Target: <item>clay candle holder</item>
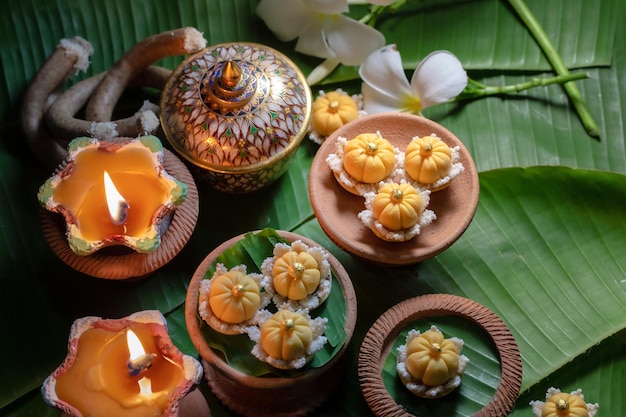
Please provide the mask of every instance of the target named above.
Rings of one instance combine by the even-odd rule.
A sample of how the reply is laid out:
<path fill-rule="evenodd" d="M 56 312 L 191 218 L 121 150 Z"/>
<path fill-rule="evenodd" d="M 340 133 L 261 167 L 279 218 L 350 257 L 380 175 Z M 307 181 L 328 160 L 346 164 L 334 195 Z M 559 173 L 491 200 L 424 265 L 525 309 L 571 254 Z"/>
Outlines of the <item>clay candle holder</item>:
<path fill-rule="evenodd" d="M 163 147 L 159 139 L 152 135 L 138 138 L 118 138 L 107 142 L 85 137 L 73 139 L 68 148 L 68 157 L 40 188 L 38 198 L 44 210 L 42 220 L 45 235 L 52 248 L 67 264 L 84 273 L 101 278 L 120 279 L 145 276 L 171 260 L 187 242 L 196 223 L 198 212 L 198 198 L 193 178 L 182 162 Z"/>
<path fill-rule="evenodd" d="M 94 417 L 103 416 L 134 417 L 153 416 L 172 417 L 179 416 L 179 405 L 202 378 L 202 367 L 197 360 L 180 352 L 172 343 L 167 332 L 167 324 L 160 311 L 148 310 L 136 313 L 121 319 L 106 319 L 91 316 L 76 320 L 71 329 L 66 360 L 46 379 L 42 387 L 42 393 L 46 403 L 63 411 L 65 416 L 76 417 L 90 416 Z M 208 406 L 192 398 L 194 405 L 194 416 L 209 416 Z"/>

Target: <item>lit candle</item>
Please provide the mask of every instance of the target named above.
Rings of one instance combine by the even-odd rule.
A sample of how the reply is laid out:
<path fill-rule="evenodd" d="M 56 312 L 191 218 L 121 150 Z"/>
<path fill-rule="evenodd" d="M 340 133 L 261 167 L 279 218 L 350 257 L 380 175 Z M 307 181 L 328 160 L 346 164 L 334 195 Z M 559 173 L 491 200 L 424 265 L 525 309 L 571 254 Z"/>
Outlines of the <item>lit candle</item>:
<path fill-rule="evenodd" d="M 180 400 L 201 380 L 202 368 L 198 361 L 179 352 L 170 341 L 163 316 L 157 311 L 143 311 L 120 320 L 111 320 L 89 317 L 77 320 L 72 327 L 68 356 L 63 364 L 47 379 L 42 388 L 45 401 L 72 416 L 108 417 L 112 416 L 123 417 L 176 416 Z M 139 369 L 131 368 L 131 363 Z"/>
<path fill-rule="evenodd" d="M 163 148 L 160 140 L 152 135 L 134 139 L 129 139 L 119 143 L 103 142 L 90 138 L 78 138 L 70 142 L 68 159 L 63 167 L 40 187 L 38 198 L 41 204 L 49 211 L 61 213 L 66 220 L 68 244 L 77 255 L 88 255 L 106 246 L 119 245 L 127 246 L 138 252 L 151 252 L 157 249 L 161 240 L 161 224 L 167 224 L 166 220 L 186 198 L 188 186 L 169 175 L 163 167 Z"/>
<path fill-rule="evenodd" d="M 146 353 L 140 340 L 132 330 L 128 330 L 126 333 L 129 352 L 128 368 L 131 376 L 137 376 L 143 371 L 150 368 L 152 365 L 152 360 L 155 358 L 156 354 L 152 353 L 148 354 Z M 150 380 L 148 378 L 146 383 L 150 384 Z"/>
<path fill-rule="evenodd" d="M 110 218 L 113 224 L 118 225 L 125 223 L 130 206 L 123 196 L 119 193 L 106 169 L 103 173 L 105 196 Z"/>

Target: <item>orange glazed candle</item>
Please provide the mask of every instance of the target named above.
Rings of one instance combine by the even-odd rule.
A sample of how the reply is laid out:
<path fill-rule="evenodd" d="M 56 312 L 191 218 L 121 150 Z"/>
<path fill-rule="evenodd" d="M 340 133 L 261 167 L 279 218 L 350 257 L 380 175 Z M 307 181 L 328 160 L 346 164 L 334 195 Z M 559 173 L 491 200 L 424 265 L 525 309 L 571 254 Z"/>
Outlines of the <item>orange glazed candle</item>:
<path fill-rule="evenodd" d="M 46 402 L 61 409 L 67 414 L 78 417 L 145 417 L 176 416 L 179 402 L 200 379 L 202 372 L 200 364 L 194 359 L 183 355 L 171 344 L 162 315 L 157 311 L 144 311 L 120 320 L 108 320 L 92 317 L 77 320 L 72 328 L 69 353 L 64 363 L 46 381 L 42 389 Z"/>
<path fill-rule="evenodd" d="M 123 245 L 140 252 L 151 252 L 158 248 L 162 232 L 161 224 L 186 197 L 187 186 L 166 173 L 162 163 L 163 151 L 161 142 L 155 136 L 146 136 L 138 139 L 130 139 L 120 143 L 103 142 L 89 138 L 78 138 L 70 143 L 68 160 L 63 168 L 40 188 L 38 197 L 40 202 L 46 209 L 63 214 L 67 224 L 68 243 L 74 252 L 80 255 L 87 255 L 106 246 Z"/>

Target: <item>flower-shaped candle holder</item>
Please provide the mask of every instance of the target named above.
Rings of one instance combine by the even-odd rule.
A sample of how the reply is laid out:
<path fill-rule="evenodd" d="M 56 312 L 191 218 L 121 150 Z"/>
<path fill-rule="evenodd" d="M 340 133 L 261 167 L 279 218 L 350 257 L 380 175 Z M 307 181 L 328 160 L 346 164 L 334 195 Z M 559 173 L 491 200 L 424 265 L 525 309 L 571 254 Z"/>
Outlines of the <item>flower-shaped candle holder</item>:
<path fill-rule="evenodd" d="M 66 360 L 46 379 L 42 387 L 42 392 L 45 402 L 63 411 L 66 415 L 74 417 L 93 416 L 152 416 L 173 417 L 178 416 L 181 401 L 202 379 L 202 367 L 197 360 L 180 352 L 172 343 L 167 332 L 167 325 L 164 317 L 159 311 L 145 310 L 120 319 L 106 319 L 90 316 L 76 320 L 71 329 Z M 209 416 L 208 406 L 196 402 L 196 415 Z"/>
<path fill-rule="evenodd" d="M 175 155 L 164 149 L 159 139 L 153 135 L 137 138 L 118 138 L 106 142 L 84 137 L 73 139 L 68 148 L 68 157 L 40 188 L 38 198 L 44 210 L 42 218 L 45 235 L 54 251 L 69 265 L 86 274 L 102 278 L 119 279 L 145 276 L 171 260 L 187 242 L 196 223 L 198 212 L 198 195 L 193 178 L 185 166 Z"/>

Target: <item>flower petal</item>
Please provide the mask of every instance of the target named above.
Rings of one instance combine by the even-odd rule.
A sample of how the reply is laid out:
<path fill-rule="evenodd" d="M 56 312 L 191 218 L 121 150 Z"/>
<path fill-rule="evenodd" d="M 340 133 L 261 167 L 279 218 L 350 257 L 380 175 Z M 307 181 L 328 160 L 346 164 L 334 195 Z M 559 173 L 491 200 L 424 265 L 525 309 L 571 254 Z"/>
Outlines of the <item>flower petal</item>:
<path fill-rule="evenodd" d="M 331 15 L 341 14 L 349 11 L 349 6 L 347 0 L 304 0 L 304 4 L 313 12 L 321 13 Z"/>
<path fill-rule="evenodd" d="M 343 15 L 328 16 L 325 20 L 324 31 L 329 48 L 335 55 L 343 65 L 360 65 L 368 56 L 372 52 L 380 48 L 384 45 L 385 39 L 383 35 L 377 30 L 369 26 Z"/>
<path fill-rule="evenodd" d="M 394 44 L 378 49 L 368 56 L 359 69 L 359 74 L 362 80 L 370 87 L 385 95 L 399 99 L 412 94 L 411 88 L 403 68 L 400 54 Z"/>
<path fill-rule="evenodd" d="M 468 81 L 467 75 L 461 63 L 455 55 L 448 51 L 435 51 L 422 60 L 413 75 L 411 82 L 411 87 L 413 91 L 422 101 L 422 108 L 424 108 L 451 100 L 462 92 L 466 86 Z"/>
<path fill-rule="evenodd" d="M 311 86 L 316 84 L 320 82 L 330 74 L 340 63 L 336 58 L 328 58 L 311 71 L 307 77 L 307 83 Z"/>
<path fill-rule="evenodd" d="M 402 104 L 400 99 L 396 96 L 390 95 L 369 85 L 370 84 L 362 83 L 361 93 L 363 98 L 363 109 L 367 114 L 371 114 L 385 112 L 394 112 L 401 111 Z"/>
<path fill-rule="evenodd" d="M 256 14 L 264 21 L 267 26 L 275 35 L 280 41 L 290 41 L 296 38 L 305 30 L 310 26 L 313 20 L 313 15 L 312 11 L 308 9 L 303 0 L 261 0 L 256 9 Z M 276 13 L 277 9 L 281 13 Z"/>
<path fill-rule="evenodd" d="M 321 58 L 330 58 L 335 56 L 334 52 L 330 50 L 328 46 L 322 30 L 323 20 L 320 21 L 319 15 L 305 30 L 301 32 L 295 47 L 295 51 L 305 54 Z"/>

